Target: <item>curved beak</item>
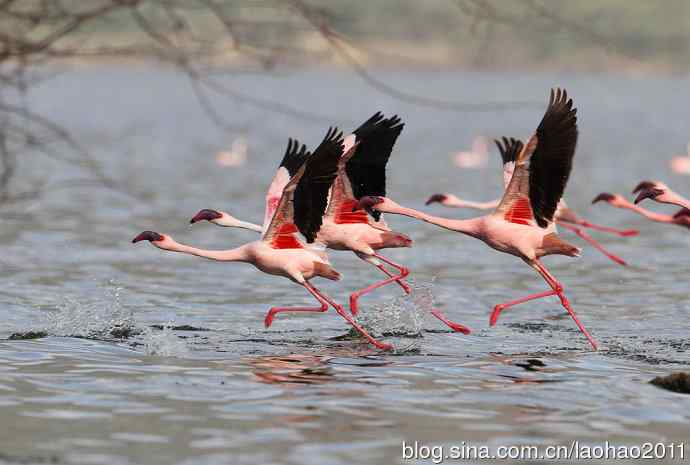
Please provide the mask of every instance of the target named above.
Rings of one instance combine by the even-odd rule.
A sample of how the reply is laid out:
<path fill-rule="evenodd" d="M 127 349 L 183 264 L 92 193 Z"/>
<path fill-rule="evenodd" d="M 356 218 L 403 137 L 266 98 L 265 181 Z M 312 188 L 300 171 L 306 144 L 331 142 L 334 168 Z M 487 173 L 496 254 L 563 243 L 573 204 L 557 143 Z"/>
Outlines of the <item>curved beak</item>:
<path fill-rule="evenodd" d="M 606 201 L 606 202 L 610 201 L 614 199 L 614 195 L 609 193 L 601 193 L 595 197 L 592 202 L 592 204 L 594 204 L 600 201 Z"/>
<path fill-rule="evenodd" d="M 645 189 L 642 189 L 637 196 L 634 201 L 635 205 L 639 203 L 643 200 L 647 198 L 653 199 L 662 194 L 663 190 L 655 188 L 649 188 Z"/>
<path fill-rule="evenodd" d="M 150 242 L 155 241 L 162 241 L 165 237 L 160 234 L 153 231 L 144 231 L 135 237 L 132 241 L 132 243 L 136 243 L 140 241 L 146 240 Z"/>
<path fill-rule="evenodd" d="M 651 189 L 656 187 L 656 183 L 652 181 L 641 181 L 634 189 L 631 193 L 636 193 L 642 190 L 647 189 Z"/>
<path fill-rule="evenodd" d="M 209 221 L 223 217 L 221 213 L 215 210 L 207 209 L 203 209 L 198 212 L 190 221 L 190 225 L 200 221 L 205 220 Z"/>
<path fill-rule="evenodd" d="M 433 194 L 425 203 L 425 205 L 430 205 L 431 203 L 438 202 L 440 203 L 446 200 L 447 196 L 444 194 Z"/>
<path fill-rule="evenodd" d="M 358 202 L 353 206 L 352 212 L 362 209 L 367 211 L 367 212 L 371 213 L 372 207 L 378 204 L 383 202 L 383 198 L 376 196 L 365 196 L 360 198 Z"/>

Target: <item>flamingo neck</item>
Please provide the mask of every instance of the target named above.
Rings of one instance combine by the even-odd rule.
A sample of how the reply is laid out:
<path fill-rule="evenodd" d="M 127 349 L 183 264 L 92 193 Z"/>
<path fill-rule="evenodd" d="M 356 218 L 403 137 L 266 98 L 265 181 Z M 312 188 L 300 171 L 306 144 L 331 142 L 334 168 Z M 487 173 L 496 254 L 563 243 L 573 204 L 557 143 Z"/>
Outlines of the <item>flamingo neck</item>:
<path fill-rule="evenodd" d="M 671 203 L 678 206 L 679 206 L 683 208 L 690 209 L 690 200 L 686 199 L 683 197 L 673 192 L 671 195 L 671 200 L 667 203 Z"/>
<path fill-rule="evenodd" d="M 222 217 L 213 221 L 216 225 L 224 227 L 231 227 L 250 230 L 258 232 L 262 232 L 262 226 L 249 222 L 238 220 L 234 218 L 228 218 Z"/>
<path fill-rule="evenodd" d="M 500 199 L 492 200 L 494 201 L 480 202 L 458 199 L 459 202 L 458 207 L 464 207 L 479 210 L 488 210 L 496 208 L 500 204 Z"/>
<path fill-rule="evenodd" d="M 428 223 L 450 230 L 458 232 L 475 237 L 479 237 L 480 231 L 481 217 L 464 220 L 451 219 L 430 215 L 417 210 L 400 206 L 390 207 L 379 210 L 386 213 L 397 214 L 421 220 Z"/>
<path fill-rule="evenodd" d="M 197 248 L 172 241 L 171 244 L 156 245 L 162 249 L 187 254 L 218 261 L 239 262 L 250 262 L 250 257 L 246 245 L 237 248 L 226 250 L 210 250 Z"/>
<path fill-rule="evenodd" d="M 632 203 L 626 202 L 622 207 L 633 211 L 645 217 L 650 220 L 658 222 L 669 223 L 673 221 L 672 215 L 669 215 L 653 212 Z"/>

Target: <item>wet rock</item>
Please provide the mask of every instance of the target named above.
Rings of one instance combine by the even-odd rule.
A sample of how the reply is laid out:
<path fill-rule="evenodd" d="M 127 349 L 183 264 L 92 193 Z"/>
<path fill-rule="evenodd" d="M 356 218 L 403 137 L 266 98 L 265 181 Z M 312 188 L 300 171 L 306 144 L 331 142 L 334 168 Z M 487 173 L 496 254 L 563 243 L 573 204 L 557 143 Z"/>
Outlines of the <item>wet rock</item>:
<path fill-rule="evenodd" d="M 43 331 L 28 331 L 26 332 L 22 332 L 14 333 L 8 337 L 9 340 L 22 340 L 37 339 L 46 337 L 49 335 Z"/>
<path fill-rule="evenodd" d="M 650 381 L 650 383 L 656 386 L 673 392 L 690 394 L 690 373 L 677 372 L 663 377 L 657 377 Z"/>

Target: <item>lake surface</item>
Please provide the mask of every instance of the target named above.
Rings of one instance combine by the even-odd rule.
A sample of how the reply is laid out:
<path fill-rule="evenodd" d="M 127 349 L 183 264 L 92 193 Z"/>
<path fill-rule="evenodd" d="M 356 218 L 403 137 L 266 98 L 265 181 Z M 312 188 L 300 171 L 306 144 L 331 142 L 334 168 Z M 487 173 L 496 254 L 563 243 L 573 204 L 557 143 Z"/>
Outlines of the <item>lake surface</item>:
<path fill-rule="evenodd" d="M 162 70 L 110 67 L 66 73 L 47 81 L 29 97 L 34 108 L 69 128 L 133 195 L 92 187 L 54 190 L 37 201 L 3 209 L 0 308 L 4 320 L 0 335 L 0 463 L 119 464 L 262 464 L 325 465 L 431 463 L 431 459 L 402 460 L 402 444 L 499 446 L 504 445 L 600 444 L 607 439 L 618 445 L 682 441 L 690 437 L 690 398 L 648 385 L 652 377 L 689 369 L 690 233 L 679 227 L 649 223 L 632 213 L 589 202 L 600 191 L 628 193 L 641 178 L 658 178 L 688 195 L 690 179 L 672 175 L 666 163 L 687 144 L 690 81 L 678 79 L 638 79 L 599 76 L 456 73 L 381 73 L 382 79 L 408 92 L 454 101 L 530 101 L 536 104 L 520 110 L 462 113 L 410 106 L 376 92 L 348 73 L 322 71 L 271 76 L 245 74 L 223 79 L 233 88 L 269 100 L 277 100 L 314 115 L 307 119 L 258 109 L 244 102 L 215 96 L 214 103 L 231 127 L 222 131 L 205 116 L 184 77 Z M 592 233 L 631 266 L 619 267 L 565 230 L 562 237 L 584 248 L 582 258 L 549 257 L 544 262 L 563 283 L 576 312 L 603 348 L 592 352 L 556 299 L 544 299 L 507 310 L 495 328 L 487 325 L 493 305 L 545 289 L 543 281 L 519 260 L 489 249 L 480 242 L 404 218 L 387 218 L 393 228 L 414 238 L 414 248 L 388 251 L 388 256 L 411 267 L 416 293 L 405 299 L 394 285 L 361 299 L 362 321 L 397 349 L 384 354 L 347 335 L 348 325 L 332 311 L 322 315 L 280 315 L 267 331 L 262 317 L 272 305 L 311 305 L 310 296 L 288 280 L 261 274 L 249 265 L 214 263 L 129 242 L 141 230 L 152 229 L 204 248 L 231 248 L 254 239 L 254 233 L 188 222 L 200 208 L 218 208 L 255 223 L 263 218 L 263 197 L 289 136 L 315 146 L 332 123 L 348 131 L 378 110 L 400 114 L 407 124 L 389 164 L 389 196 L 404 204 L 450 216 L 467 217 L 472 213 L 422 205 L 430 193 L 449 192 L 476 200 L 492 200 L 502 189 L 498 155 L 493 153 L 485 170 L 455 169 L 450 153 L 469 147 L 475 134 L 525 136 L 536 128 L 553 85 L 567 86 L 579 109 L 581 138 L 566 198 L 572 208 L 593 222 L 640 229 L 640 237 L 624 238 Z M 333 252 L 330 259 L 345 278 L 340 282 L 313 282 L 343 304 L 349 293 L 380 278 L 376 271 L 348 253 Z M 19 191 L 45 179 L 56 183 L 81 176 L 78 170 L 47 158 L 28 158 L 16 180 Z M 220 168 L 213 157 L 243 133 L 249 144 L 248 161 L 239 168 Z M 471 336 L 450 333 L 428 314 L 431 300 L 450 317 L 473 328 Z M 7 340 L 14 332 L 44 332 L 48 336 L 32 340 Z"/>

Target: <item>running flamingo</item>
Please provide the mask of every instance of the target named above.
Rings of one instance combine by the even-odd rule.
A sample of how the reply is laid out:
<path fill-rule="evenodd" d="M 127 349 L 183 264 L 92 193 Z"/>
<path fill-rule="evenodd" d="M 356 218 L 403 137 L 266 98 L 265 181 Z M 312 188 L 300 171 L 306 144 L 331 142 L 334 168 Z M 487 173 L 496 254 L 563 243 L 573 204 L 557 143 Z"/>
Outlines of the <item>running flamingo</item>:
<path fill-rule="evenodd" d="M 686 208 L 682 208 L 673 215 L 654 212 L 643 208 L 629 201 L 619 194 L 613 194 L 604 192 L 596 196 L 592 202 L 593 204 L 598 202 L 603 201 L 617 208 L 626 209 L 630 210 L 652 221 L 663 223 L 674 224 L 685 227 L 690 229 L 690 210 Z"/>
<path fill-rule="evenodd" d="M 375 211 L 409 216 L 441 227 L 477 238 L 496 250 L 517 256 L 537 271 L 551 288 L 550 290 L 494 306 L 489 325 L 495 325 L 500 314 L 506 308 L 535 299 L 557 294 L 562 305 L 595 350 L 597 344 L 576 316 L 565 295 L 563 286 L 545 267 L 539 259 L 544 256 L 554 254 L 578 257 L 580 249 L 562 240 L 555 232 L 554 215 L 566 185 L 570 173 L 578 135 L 576 111 L 565 90 L 551 90 L 549 105 L 536 131 L 522 149 L 516 160 L 514 173 L 499 205 L 494 212 L 486 216 L 465 220 L 450 219 L 429 215 L 423 212 L 401 206 L 386 197 L 378 196 L 363 197 L 358 203 L 357 207 Z"/>
<path fill-rule="evenodd" d="M 133 243 L 147 240 L 160 249 L 194 255 L 214 260 L 250 263 L 264 273 L 285 277 L 302 286 L 319 301 L 320 307 L 274 307 L 270 309 L 266 318 L 272 319 L 275 314 L 283 312 L 326 312 L 330 305 L 363 336 L 376 347 L 387 350 L 393 347 L 389 344 L 379 342 L 371 336 L 340 306 L 310 283 L 310 279 L 318 276 L 332 280 L 340 280 L 340 275 L 331 265 L 322 247 L 313 244 L 321 225 L 326 206 L 326 196 L 337 174 L 337 165 L 343 150 L 343 136 L 332 127 L 312 156 L 304 150 L 287 150 L 290 155 L 284 163 L 293 169 L 293 175 L 288 181 L 287 168 L 276 176 L 268 192 L 279 192 L 279 197 L 269 197 L 267 202 L 266 221 L 261 239 L 231 250 L 203 250 L 178 243 L 169 236 L 150 231 L 143 232 L 134 238 Z M 297 236 L 298 231 L 306 238 L 306 243 Z M 284 182 L 284 188 L 277 187 Z"/>
<path fill-rule="evenodd" d="M 670 164 L 672 171 L 678 174 L 690 175 L 690 142 L 687 146 L 687 151 L 686 155 L 681 155 L 675 156 L 671 159 Z"/>
<path fill-rule="evenodd" d="M 384 248 L 411 247 L 412 241 L 406 235 L 391 231 L 377 212 L 373 220 L 363 211 L 352 211 L 358 199 L 366 195 L 385 195 L 386 183 L 385 170 L 394 145 L 404 126 L 397 116 L 386 119 L 378 112 L 345 139 L 345 152 L 338 165 L 338 174 L 330 193 L 330 199 L 317 240 L 332 250 L 352 251 L 360 258 L 381 270 L 388 278 L 352 293 L 350 297 L 350 308 L 353 315 L 358 314 L 358 298 L 390 283 L 398 283 L 408 295 L 411 288 L 402 280 L 410 274 L 407 268 L 381 255 L 377 251 Z M 191 222 L 208 220 L 220 226 L 236 227 L 257 230 L 258 226 L 238 220 L 224 212 L 207 209 L 196 214 Z M 470 334 L 470 329 L 450 320 L 437 309 L 432 309 L 431 314 L 455 331 Z M 385 267 L 384 263 L 397 270 L 399 274 L 394 274 Z M 272 319 L 267 318 L 265 322 L 267 327 L 271 325 Z"/>
<path fill-rule="evenodd" d="M 567 206 L 564 199 L 560 199 L 554 216 L 556 224 L 571 231 L 589 243 L 603 254 L 613 261 L 626 267 L 627 263 L 623 259 L 609 252 L 597 241 L 581 228 L 589 228 L 614 234 L 624 237 L 640 234 L 637 230 L 621 230 L 597 225 L 583 219 Z M 514 168 L 516 158 L 523 146 L 522 142 L 514 138 L 503 137 L 502 141 L 494 140 L 501 155 L 503 164 L 504 190 L 508 187 Z M 500 204 L 500 199 L 486 202 L 477 202 L 461 199 L 451 194 L 433 194 L 427 201 L 426 206 L 437 201 L 445 206 L 456 208 L 470 208 L 480 210 L 487 210 L 494 209 Z"/>

